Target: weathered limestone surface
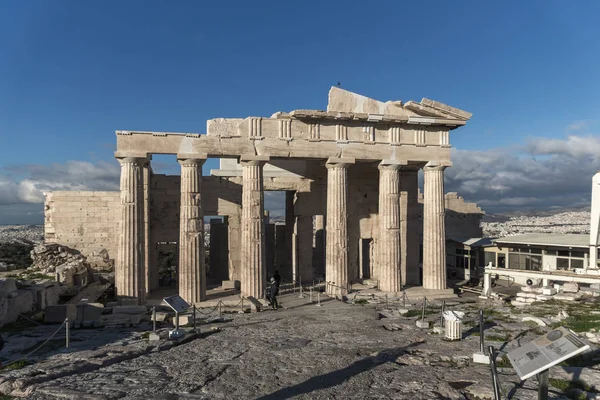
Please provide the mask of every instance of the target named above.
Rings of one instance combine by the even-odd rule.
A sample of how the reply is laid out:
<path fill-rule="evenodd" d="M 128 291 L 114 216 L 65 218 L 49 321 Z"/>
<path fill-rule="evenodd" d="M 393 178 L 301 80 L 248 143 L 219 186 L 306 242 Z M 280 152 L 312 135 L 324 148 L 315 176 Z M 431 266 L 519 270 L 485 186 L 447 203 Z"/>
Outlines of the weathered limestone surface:
<path fill-rule="evenodd" d="M 423 232 L 428 270 L 444 269 L 444 228 L 453 226 L 473 225 L 467 229 L 449 230 L 451 234 L 478 236 L 480 214 L 455 194 L 443 195 L 443 186 L 436 190 L 427 178 L 428 190 L 442 193 L 441 198 L 426 195 L 422 228 L 418 221 L 417 171 L 425 165 L 450 166 L 450 131 L 464 125 L 472 114 L 432 100 L 382 102 L 337 88 L 331 88 L 327 111 L 305 110 L 275 113 L 271 117 L 217 118 L 207 122 L 207 134 L 186 133 L 117 131 L 117 157 L 122 163 L 120 206 L 113 207 L 108 202 L 94 216 L 99 223 L 107 223 L 106 213 L 114 213 L 114 220 L 106 235 L 113 234 L 114 253 L 118 253 L 117 287 L 125 294 L 137 297 L 158 288 L 157 246 L 180 246 L 180 282 L 190 298 L 203 296 L 189 292 L 193 287 L 202 291 L 204 272 L 200 271 L 201 231 L 191 221 L 200 219 L 199 215 L 218 215 L 226 218 L 228 230 L 228 279 L 241 281 L 244 294 L 262 298 L 265 278 L 265 251 L 263 211 L 263 190 L 286 190 L 286 227 L 282 236 L 276 231 L 275 267 L 284 278 L 310 280 L 315 270 L 326 270 L 329 280 L 342 287 L 361 278 L 376 278 L 397 289 L 403 284 L 418 284 L 418 232 Z M 47 197 L 47 236 L 57 242 L 67 239 L 75 243 L 65 243 L 80 250 L 92 243 L 87 232 L 97 233 L 100 242 L 105 228 L 86 218 L 93 206 L 84 203 L 74 215 L 54 199 L 62 196 L 57 192 Z M 221 170 L 213 171 L 214 176 L 202 178 L 202 187 L 187 189 L 183 178 L 154 174 L 148 161 L 152 154 L 175 154 L 180 159 L 224 158 Z M 328 230 L 326 263 L 322 263 L 322 237 L 316 239 L 312 248 L 310 219 L 327 214 L 327 230 L 317 221 L 314 232 L 318 237 Z M 380 182 L 384 192 L 379 203 L 377 165 L 402 164 L 403 168 Z M 433 275 L 426 284 L 432 287 L 445 286 L 445 275 Z M 444 216 L 444 205 L 457 212 L 446 212 L 446 223 L 435 216 L 439 207 Z M 389 191 L 386 185 L 397 177 L 400 188 Z M 345 159 L 356 161 L 361 166 L 347 170 Z M 88 197 L 88 192 L 81 192 L 79 198 Z M 324 168 L 327 160 L 337 160 Z M 389 203 L 388 196 L 398 200 Z M 108 238 L 105 246 L 112 246 Z"/>
<path fill-rule="evenodd" d="M 347 180 L 347 171 L 349 166 L 354 163 L 354 160 L 334 159 L 330 159 L 327 164 L 328 177 L 327 184 L 326 260 L 326 280 L 330 283 L 327 287 L 328 295 L 340 297 L 347 294 L 348 276 L 348 223 L 347 204 L 348 191 Z"/>
<path fill-rule="evenodd" d="M 121 195 L 121 217 L 117 259 L 115 267 L 115 284 L 118 296 L 138 298 L 139 303 L 145 302 L 145 276 L 143 255 L 143 202 L 142 179 L 142 166 L 146 159 L 127 157 L 118 159 L 121 165 L 121 179 L 120 183 Z"/>
<path fill-rule="evenodd" d="M 446 166 L 426 166 L 424 169 L 424 188 L 423 235 L 423 287 L 426 289 L 432 289 L 437 290 L 446 288 L 446 267 L 445 234 L 444 224 L 445 220 L 444 195 L 444 189 L 443 172 Z"/>
<path fill-rule="evenodd" d="M 380 176 L 379 199 L 379 223 L 381 232 L 378 242 L 379 253 L 378 262 L 378 272 L 379 286 L 380 290 L 387 292 L 397 292 L 401 290 L 402 283 L 401 274 L 401 257 L 400 253 L 401 249 L 400 202 L 400 164 L 382 164 L 379 165 Z"/>
<path fill-rule="evenodd" d="M 77 249 L 89 259 L 103 250 L 108 252 L 108 258 L 115 260 L 117 253 L 117 240 L 118 232 L 115 228 L 121 219 L 120 194 L 117 190 L 112 192 L 104 191 L 55 191 L 45 193 L 45 211 L 44 240 L 49 243 L 58 243 Z"/>
<path fill-rule="evenodd" d="M 248 157 L 242 162 L 243 168 L 242 226 L 241 255 L 242 266 L 241 271 L 241 296 L 252 296 L 258 298 L 263 298 L 266 281 L 264 227 L 264 205 L 262 168 L 267 160 L 259 157 Z"/>
<path fill-rule="evenodd" d="M 304 282 L 312 282 L 314 277 L 313 272 L 312 260 L 313 244 L 313 220 L 312 216 L 295 216 L 295 230 L 294 234 L 296 239 L 295 244 L 297 249 L 296 253 L 298 256 L 298 280 Z"/>
<path fill-rule="evenodd" d="M 205 159 L 180 159 L 181 169 L 181 198 L 179 256 L 179 295 L 191 304 L 204 301 L 206 293 L 206 277 L 205 262 L 204 227 L 201 197 L 202 175 L 202 167 Z"/>
<path fill-rule="evenodd" d="M 418 170 L 415 169 L 403 168 L 401 172 L 401 195 L 400 202 L 401 224 L 401 276 L 403 285 L 420 285 L 419 262 L 419 232 L 422 226 L 419 222 L 420 207 L 418 201 Z"/>

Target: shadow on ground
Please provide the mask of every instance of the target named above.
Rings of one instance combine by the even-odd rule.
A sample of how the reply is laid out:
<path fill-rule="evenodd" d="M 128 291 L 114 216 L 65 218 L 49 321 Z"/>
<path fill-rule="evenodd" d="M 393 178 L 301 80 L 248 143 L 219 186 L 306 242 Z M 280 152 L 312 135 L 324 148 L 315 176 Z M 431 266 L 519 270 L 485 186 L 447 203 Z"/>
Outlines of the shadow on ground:
<path fill-rule="evenodd" d="M 325 389 L 336 386 L 359 374 L 372 369 L 387 362 L 396 362 L 397 358 L 406 353 L 407 349 L 425 343 L 422 341 L 418 341 L 403 347 L 392 349 L 387 349 L 380 352 L 375 356 L 367 357 L 357 361 L 345 368 L 311 378 L 294 386 L 284 388 L 265 396 L 255 399 L 258 400 L 276 400 L 285 399 L 319 390 Z"/>

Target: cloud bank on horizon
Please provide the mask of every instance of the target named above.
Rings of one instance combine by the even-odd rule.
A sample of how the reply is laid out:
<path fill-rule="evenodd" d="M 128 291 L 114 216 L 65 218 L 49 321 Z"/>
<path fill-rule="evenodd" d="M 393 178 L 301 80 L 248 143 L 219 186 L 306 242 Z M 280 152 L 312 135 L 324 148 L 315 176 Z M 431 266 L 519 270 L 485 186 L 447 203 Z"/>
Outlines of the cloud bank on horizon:
<path fill-rule="evenodd" d="M 600 168 L 600 137 L 592 136 L 572 135 L 564 139 L 552 139 L 540 137 L 529 138 L 525 144 L 519 147 L 501 148 L 480 151 L 452 149 L 453 166 L 445 171 L 445 192 L 458 192 L 466 201 L 475 202 L 487 213 L 554 209 L 589 206 L 591 191 L 591 178 Z M 55 190 L 97 190 L 106 191 L 119 190 L 119 180 L 120 168 L 117 162 L 104 162 L 69 161 L 48 165 L 31 164 L 8 167 L 0 171 L 0 224 L 43 224 L 43 212 L 44 192 Z M 271 211 L 272 215 L 282 215 L 284 199 L 281 193 L 267 193 L 265 197 L 265 208 Z M 573 131 L 583 128 L 583 122 L 569 128 Z"/>

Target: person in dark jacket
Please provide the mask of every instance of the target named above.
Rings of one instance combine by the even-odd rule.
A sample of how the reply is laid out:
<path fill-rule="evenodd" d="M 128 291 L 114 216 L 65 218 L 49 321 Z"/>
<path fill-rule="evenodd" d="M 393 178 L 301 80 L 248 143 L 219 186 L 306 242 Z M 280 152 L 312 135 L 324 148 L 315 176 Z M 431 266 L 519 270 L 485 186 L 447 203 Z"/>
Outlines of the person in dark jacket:
<path fill-rule="evenodd" d="M 277 270 L 276 270 L 273 276 L 274 279 L 277 287 L 279 290 L 281 278 Z"/>
<path fill-rule="evenodd" d="M 270 304 L 273 309 L 278 309 L 277 295 L 279 290 L 279 282 L 274 278 L 276 277 L 272 277 L 271 280 L 271 284 L 270 288 L 269 297 Z"/>

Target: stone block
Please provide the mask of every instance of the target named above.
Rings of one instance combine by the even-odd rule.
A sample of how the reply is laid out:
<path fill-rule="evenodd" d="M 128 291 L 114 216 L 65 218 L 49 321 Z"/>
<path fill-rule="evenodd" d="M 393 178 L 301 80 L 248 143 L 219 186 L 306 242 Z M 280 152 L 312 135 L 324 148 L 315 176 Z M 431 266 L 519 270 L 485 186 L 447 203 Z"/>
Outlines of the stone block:
<path fill-rule="evenodd" d="M 429 329 L 430 325 L 428 321 L 421 320 L 417 320 L 416 322 L 416 326 L 419 328 L 424 329 Z"/>
<path fill-rule="evenodd" d="M 156 316 L 155 320 L 158 322 L 163 322 L 167 321 L 168 317 L 169 317 L 169 313 L 165 312 L 156 312 Z M 151 316 L 151 320 L 154 320 L 154 316 Z"/>
<path fill-rule="evenodd" d="M 557 293 L 556 289 L 553 287 L 546 286 L 548 287 L 542 287 L 542 294 L 545 295 L 553 295 Z"/>
<path fill-rule="evenodd" d="M 0 296 L 4 294 L 12 293 L 17 291 L 16 282 L 16 280 L 12 278 L 6 278 L 4 279 L 0 279 Z"/>
<path fill-rule="evenodd" d="M 76 305 L 72 304 L 65 304 L 61 305 L 50 305 L 46 307 L 44 314 L 44 323 L 62 323 L 67 317 L 74 322 L 77 316 L 77 309 Z"/>
<path fill-rule="evenodd" d="M 138 299 L 132 298 L 134 299 L 127 299 L 125 298 L 120 300 L 120 306 L 137 306 L 138 304 Z"/>
<path fill-rule="evenodd" d="M 136 315 L 145 313 L 147 310 L 145 306 L 139 306 L 135 305 L 137 306 L 117 306 L 112 308 L 113 310 L 113 314 L 121 314 Z"/>
<path fill-rule="evenodd" d="M 118 306 L 119 306 L 118 302 L 107 302 L 106 306 L 104 307 L 108 308 L 112 308 Z"/>
<path fill-rule="evenodd" d="M 563 292 L 568 293 L 575 293 L 579 292 L 579 284 L 575 282 L 567 282 L 563 284 L 562 288 Z"/>
<path fill-rule="evenodd" d="M 475 352 L 477 353 L 473 353 L 473 362 L 475 363 L 484 364 L 488 365 L 490 363 L 490 359 L 488 355 L 485 354 L 480 352 Z"/>
<path fill-rule="evenodd" d="M 81 303 L 76 305 L 77 309 L 77 314 L 76 321 L 80 322 L 89 321 L 95 321 L 100 320 L 104 307 L 101 303 Z"/>
<path fill-rule="evenodd" d="M 260 312 L 262 309 L 263 305 L 259 300 L 252 296 L 248 296 L 244 298 L 251 303 L 251 308 L 257 310 L 255 311 Z"/>
<path fill-rule="evenodd" d="M 222 288 L 225 289 L 240 289 L 240 281 L 236 280 L 225 280 L 223 281 L 222 282 Z"/>

